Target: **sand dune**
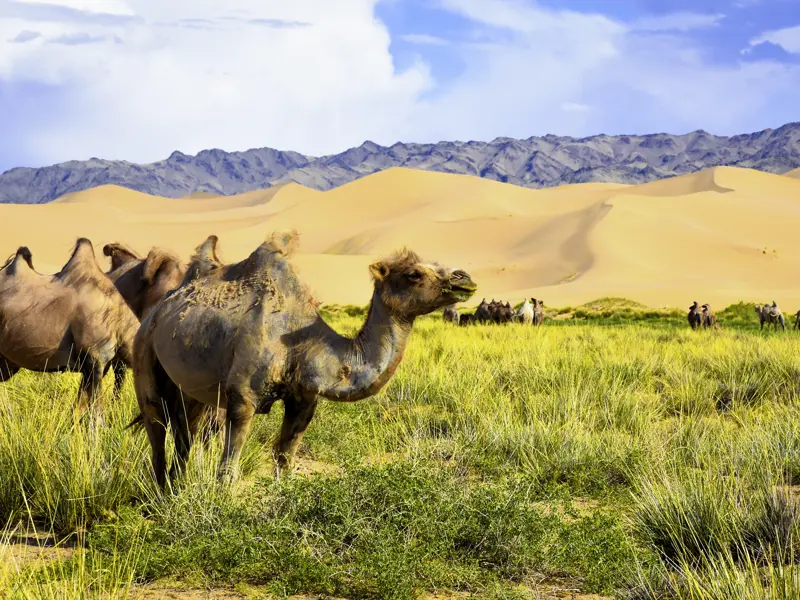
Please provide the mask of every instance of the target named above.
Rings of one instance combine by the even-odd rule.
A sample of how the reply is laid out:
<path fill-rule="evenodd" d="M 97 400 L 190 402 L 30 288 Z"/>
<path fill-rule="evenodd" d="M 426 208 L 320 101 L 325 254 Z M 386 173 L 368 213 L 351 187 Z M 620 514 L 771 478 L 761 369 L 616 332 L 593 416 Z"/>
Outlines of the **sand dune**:
<path fill-rule="evenodd" d="M 327 192 L 318 192 L 293 183 L 230 197 L 199 194 L 179 199 L 161 198 L 110 185 L 64 196 L 49 205 L 0 205 L 0 239 L 7 255 L 23 244 L 31 248 L 38 270 L 53 273 L 64 263 L 77 236 L 86 236 L 94 241 L 100 261 L 107 263 L 99 250 L 105 242 L 124 241 L 143 254 L 156 244 L 188 257 L 195 246 L 212 233 L 219 235 L 223 260 L 234 261 L 243 258 L 273 230 L 295 227 L 301 232 L 301 245 L 294 264 L 322 302 L 366 304 L 371 290 L 366 266 L 377 257 L 406 245 L 427 258 L 468 269 L 480 286 L 476 303 L 484 296 L 520 301 L 525 296 L 543 297 L 548 305 L 578 304 L 603 296 L 622 296 L 653 306 L 688 306 L 694 299 L 721 307 L 740 300 L 759 301 L 775 299 L 791 312 L 800 307 L 800 285 L 795 282 L 800 266 L 800 170 L 780 176 L 747 169 L 721 167 L 637 186 L 595 183 L 532 190 L 473 177 L 396 168 L 374 174 Z"/>
<path fill-rule="evenodd" d="M 797 168 L 786 173 L 787 176 L 800 179 L 800 168 Z"/>

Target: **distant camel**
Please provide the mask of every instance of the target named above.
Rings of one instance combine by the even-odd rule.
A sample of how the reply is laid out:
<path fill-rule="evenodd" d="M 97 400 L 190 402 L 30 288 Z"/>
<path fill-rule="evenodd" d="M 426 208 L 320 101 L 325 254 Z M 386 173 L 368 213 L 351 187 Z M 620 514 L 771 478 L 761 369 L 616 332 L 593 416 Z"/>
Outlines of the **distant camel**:
<path fill-rule="evenodd" d="M 532 305 L 527 298 L 526 298 L 520 308 L 516 314 L 519 319 L 523 324 L 530 325 L 533 323 L 534 317 L 534 309 Z"/>
<path fill-rule="evenodd" d="M 794 328 L 796 329 L 800 329 L 800 311 L 799 309 L 795 315 L 795 323 Z"/>
<path fill-rule="evenodd" d="M 542 300 L 538 300 L 535 298 L 531 298 L 531 302 L 533 306 L 534 312 L 533 324 L 536 326 L 540 326 L 543 322 L 544 316 L 543 308 L 544 304 Z"/>
<path fill-rule="evenodd" d="M 489 303 L 486 302 L 485 297 L 481 302 L 477 308 L 472 320 L 477 323 L 483 323 L 491 321 L 492 316 Z M 492 302 L 494 303 L 494 299 Z"/>
<path fill-rule="evenodd" d="M 697 301 L 693 301 L 695 302 L 689 307 L 688 321 L 692 329 L 696 329 L 700 328 L 703 324 L 703 317 L 699 306 Z"/>
<path fill-rule="evenodd" d="M 708 303 L 702 305 L 703 310 L 702 315 L 702 326 L 705 328 L 717 328 L 717 319 L 715 314 Z"/>
<path fill-rule="evenodd" d="M 768 325 L 772 324 L 774 330 L 777 330 L 777 326 L 780 325 L 785 332 L 785 318 L 774 300 L 771 305 L 767 304 L 761 305 L 756 305 L 755 310 L 759 316 L 761 329 L 763 330 L 765 322 Z"/>
<path fill-rule="evenodd" d="M 444 321 L 455 324 L 459 324 L 459 313 L 457 309 L 452 306 L 447 306 L 443 311 L 443 317 Z"/>
<path fill-rule="evenodd" d="M 467 326 L 474 323 L 474 315 L 465 313 L 459 315 L 459 320 L 458 322 L 459 326 Z"/>

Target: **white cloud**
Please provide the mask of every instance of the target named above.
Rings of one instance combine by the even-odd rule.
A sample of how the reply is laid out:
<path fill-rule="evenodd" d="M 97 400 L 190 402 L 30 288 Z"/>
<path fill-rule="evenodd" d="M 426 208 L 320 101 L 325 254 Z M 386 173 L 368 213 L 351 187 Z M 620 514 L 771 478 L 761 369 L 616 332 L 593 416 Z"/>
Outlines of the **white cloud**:
<path fill-rule="evenodd" d="M 406 34 L 399 36 L 402 40 L 412 44 L 421 45 L 446 46 L 450 43 L 443 38 L 426 34 Z"/>
<path fill-rule="evenodd" d="M 124 0 L 13 0 L 16 2 L 22 4 L 46 5 L 71 9 L 90 13 L 114 15 L 133 15 L 134 13 L 130 5 Z"/>
<path fill-rule="evenodd" d="M 398 73 L 389 52 L 389 33 L 373 14 L 374 0 L 339 0 L 335 3 L 310 0 L 262 0 L 257 4 L 249 0 L 130 0 L 136 19 L 116 22 L 40 21 L 35 24 L 42 37 L 20 44 L 0 42 L 0 79 L 11 83 L 33 81 L 48 84 L 65 93 L 63 112 L 56 124 L 38 128 L 33 119 L 23 143 L 45 162 L 93 156 L 148 161 L 168 156 L 175 149 L 193 153 L 210 146 L 234 150 L 266 145 L 316 154 L 334 152 L 368 138 L 390 143 L 400 136 L 416 98 L 430 86 L 429 68 L 420 63 Z M 0 40 L 10 40 L 34 26 L 23 18 L 3 18 L 0 13 Z M 208 28 L 186 27 L 187 21 L 195 26 L 207 22 Z M 69 0 L 74 5 L 89 0 Z"/>
<path fill-rule="evenodd" d="M 780 46 L 789 53 L 800 53 L 800 25 L 798 26 L 765 32 L 750 42 L 751 46 L 754 46 L 764 42 L 769 42 Z"/>
<path fill-rule="evenodd" d="M 706 14 L 690 12 L 675 12 L 662 15 L 646 17 L 635 21 L 631 23 L 631 27 L 635 30 L 656 32 L 663 31 L 687 31 L 718 26 L 725 17 L 725 14 Z"/>

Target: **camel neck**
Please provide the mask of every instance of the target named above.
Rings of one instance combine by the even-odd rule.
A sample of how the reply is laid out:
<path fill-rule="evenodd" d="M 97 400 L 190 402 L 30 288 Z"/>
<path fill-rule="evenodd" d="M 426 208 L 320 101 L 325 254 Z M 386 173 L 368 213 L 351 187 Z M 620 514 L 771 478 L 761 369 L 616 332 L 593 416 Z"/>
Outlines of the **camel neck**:
<path fill-rule="evenodd" d="M 345 401 L 356 401 L 370 396 L 380 391 L 392 376 L 402 359 L 413 324 L 413 319 L 401 319 L 392 315 L 380 298 L 379 292 L 374 291 L 366 321 L 356 336 L 351 339 L 343 338 L 343 352 L 339 353 L 338 360 L 329 363 L 332 368 L 325 368 L 327 383 L 319 386 L 319 394 L 332 400 Z"/>

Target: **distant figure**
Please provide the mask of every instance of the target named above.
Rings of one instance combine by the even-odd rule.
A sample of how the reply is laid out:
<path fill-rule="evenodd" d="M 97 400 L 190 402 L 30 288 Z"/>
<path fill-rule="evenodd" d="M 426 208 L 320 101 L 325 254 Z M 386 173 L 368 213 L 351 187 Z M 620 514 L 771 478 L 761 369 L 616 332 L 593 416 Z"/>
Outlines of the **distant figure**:
<path fill-rule="evenodd" d="M 774 300 L 771 305 L 767 304 L 762 305 L 758 305 L 754 308 L 759 316 L 761 329 L 763 330 L 765 322 L 768 325 L 772 324 L 775 331 L 779 323 L 783 331 L 785 331 L 785 318 Z"/>
<path fill-rule="evenodd" d="M 459 317 L 459 323 L 458 321 L 459 326 L 466 326 L 470 325 L 474 323 L 474 315 L 468 314 L 460 314 Z"/>
<path fill-rule="evenodd" d="M 705 328 L 715 328 L 717 325 L 717 319 L 715 314 L 708 303 L 702 305 L 703 310 L 702 315 L 702 326 Z"/>
<path fill-rule="evenodd" d="M 795 315 L 795 323 L 794 328 L 796 329 L 800 329 L 800 311 L 799 309 Z"/>
<path fill-rule="evenodd" d="M 695 302 L 689 307 L 688 321 L 692 329 L 696 329 L 701 327 L 703 323 L 703 319 L 700 308 L 697 301 L 693 301 Z"/>
<path fill-rule="evenodd" d="M 447 306 L 443 311 L 443 317 L 444 321 L 455 324 L 459 324 L 459 313 L 457 309 L 452 306 Z"/>
<path fill-rule="evenodd" d="M 532 305 L 527 298 L 526 298 L 520 308 L 516 314 L 520 322 L 526 325 L 532 325 L 534 318 L 534 310 Z"/>

